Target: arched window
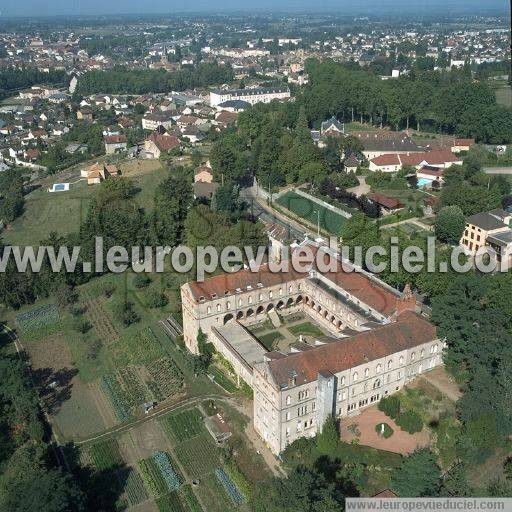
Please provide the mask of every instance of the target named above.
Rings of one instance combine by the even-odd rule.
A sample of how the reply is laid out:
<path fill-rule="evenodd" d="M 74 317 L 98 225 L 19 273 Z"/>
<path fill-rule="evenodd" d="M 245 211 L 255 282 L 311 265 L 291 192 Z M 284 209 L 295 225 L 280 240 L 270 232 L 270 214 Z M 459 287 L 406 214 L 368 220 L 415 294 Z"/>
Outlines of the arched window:
<path fill-rule="evenodd" d="M 264 294 L 260 293 L 259 294 L 258 300 L 261 301 L 263 300 L 263 295 Z"/>
<path fill-rule="evenodd" d="M 207 309 L 207 314 L 210 314 L 211 312 L 211 306 L 208 306 Z"/>
<path fill-rule="evenodd" d="M 399 360 L 399 364 L 402 365 L 403 365 L 403 360 L 404 362 L 403 356 L 400 356 Z"/>
<path fill-rule="evenodd" d="M 420 357 L 421 355 L 421 358 L 423 358 L 425 354 L 425 350 L 423 348 L 421 351 Z"/>
<path fill-rule="evenodd" d="M 434 353 L 437 353 L 438 351 L 438 345 L 436 345 L 438 344 L 434 345 Z"/>
<path fill-rule="evenodd" d="M 365 377 L 368 377 L 369 375 L 369 370 L 367 367 L 364 372 Z"/>
<path fill-rule="evenodd" d="M 288 411 L 286 414 L 286 421 L 289 421 L 291 418 L 291 413 Z"/>
<path fill-rule="evenodd" d="M 353 380 L 354 382 L 358 380 L 358 373 L 356 372 L 354 372 L 353 376 Z"/>
<path fill-rule="evenodd" d="M 415 359 L 415 352 L 412 352 L 411 355 L 411 361 L 414 361 Z"/>
<path fill-rule="evenodd" d="M 289 394 L 286 398 L 286 404 L 289 405 L 291 404 L 291 397 Z"/>
<path fill-rule="evenodd" d="M 380 373 L 382 370 L 382 365 L 379 363 L 376 368 L 376 373 Z"/>
<path fill-rule="evenodd" d="M 388 370 L 391 369 L 392 365 L 392 360 L 389 360 L 388 363 L 387 368 L 388 366 Z"/>
<path fill-rule="evenodd" d="M 375 389 L 381 386 L 381 382 L 380 379 L 378 379 L 374 382 L 373 387 L 373 389 Z"/>
<path fill-rule="evenodd" d="M 343 375 L 340 379 L 340 386 L 344 386 L 345 382 L 345 378 Z"/>
<path fill-rule="evenodd" d="M 231 306 L 231 303 L 228 301 L 226 304 L 226 309 L 229 310 L 230 310 Z"/>

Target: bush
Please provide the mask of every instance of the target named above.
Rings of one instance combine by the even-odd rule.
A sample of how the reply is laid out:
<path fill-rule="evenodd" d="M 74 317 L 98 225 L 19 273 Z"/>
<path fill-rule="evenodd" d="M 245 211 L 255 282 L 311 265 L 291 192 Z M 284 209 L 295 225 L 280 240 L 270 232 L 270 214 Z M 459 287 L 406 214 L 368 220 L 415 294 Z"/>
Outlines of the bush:
<path fill-rule="evenodd" d="M 124 301 L 119 303 L 115 307 L 115 315 L 117 319 L 127 327 L 128 326 L 139 321 L 140 318 L 133 308 L 134 304 L 128 301 Z"/>
<path fill-rule="evenodd" d="M 393 435 L 394 431 L 387 423 L 378 423 L 375 427 L 375 431 L 380 435 L 387 439 L 391 437 Z M 382 433 L 382 430 L 382 425 L 384 425 L 384 429 Z"/>
<path fill-rule="evenodd" d="M 139 289 L 145 288 L 151 283 L 151 279 L 150 278 L 147 274 L 141 273 L 142 274 L 138 274 L 134 277 L 133 282 L 134 286 Z"/>
<path fill-rule="evenodd" d="M 112 296 L 116 289 L 115 285 L 111 283 L 105 283 L 103 286 L 101 291 L 103 295 L 107 298 L 109 298 Z"/>
<path fill-rule="evenodd" d="M 153 308 L 157 308 L 165 306 L 168 302 L 167 298 L 164 293 L 159 292 L 155 291 L 148 294 L 147 303 L 148 307 Z"/>
<path fill-rule="evenodd" d="M 423 429 L 423 421 L 420 415 L 414 411 L 410 410 L 400 414 L 396 420 L 397 425 L 403 430 L 411 434 L 419 432 Z"/>
<path fill-rule="evenodd" d="M 378 405 L 378 409 L 383 412 L 392 419 L 396 419 L 400 413 L 400 399 L 396 396 L 388 396 L 390 397 L 385 397 L 380 401 Z"/>

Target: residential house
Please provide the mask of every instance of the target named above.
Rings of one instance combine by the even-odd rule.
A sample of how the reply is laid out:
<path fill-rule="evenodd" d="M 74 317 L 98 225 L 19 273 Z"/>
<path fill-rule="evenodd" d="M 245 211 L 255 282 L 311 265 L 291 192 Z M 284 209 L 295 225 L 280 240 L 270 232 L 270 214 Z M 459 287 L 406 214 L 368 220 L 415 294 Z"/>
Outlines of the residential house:
<path fill-rule="evenodd" d="M 434 151 L 402 154 L 398 153 L 384 154 L 370 160 L 369 170 L 374 172 L 378 171 L 383 172 L 397 172 L 404 166 L 410 166 L 419 169 L 426 166 L 445 169 L 455 165 L 462 165 L 462 159 L 448 150 L 436 150 Z"/>
<path fill-rule="evenodd" d="M 224 111 L 224 110 L 215 115 L 215 120 L 217 125 L 222 128 L 226 128 L 231 125 L 235 124 L 237 119 L 237 114 L 234 112 Z"/>
<path fill-rule="evenodd" d="M 454 144 L 451 149 L 453 153 L 467 152 L 468 151 L 476 144 L 475 139 L 454 139 Z"/>
<path fill-rule="evenodd" d="M 92 121 L 93 119 L 93 114 L 92 110 L 88 107 L 83 107 L 78 110 L 77 111 L 76 116 L 78 120 L 88 121 Z"/>
<path fill-rule="evenodd" d="M 344 164 L 344 168 L 346 172 L 350 172 L 354 173 L 356 172 L 359 165 L 359 162 L 355 155 L 351 155 L 345 159 Z"/>
<path fill-rule="evenodd" d="M 507 269 L 512 267 L 512 214 L 502 209 L 496 209 L 488 212 L 484 212 L 473 215 L 467 218 L 465 228 L 459 243 L 464 247 L 466 253 L 472 257 L 476 256 L 478 251 L 485 247 L 490 247 L 496 251 L 497 260 Z"/>
<path fill-rule="evenodd" d="M 89 167 L 81 171 L 81 176 L 86 178 L 88 185 L 96 184 L 100 183 L 106 179 L 120 175 L 120 170 L 114 164 L 100 163 L 97 162 Z"/>
<path fill-rule="evenodd" d="M 158 159 L 163 153 L 167 153 L 172 149 L 180 147 L 180 142 L 177 136 L 166 133 L 161 134 L 159 133 L 153 133 L 144 141 L 144 147 L 145 151 L 144 156 L 150 159 Z"/>
<path fill-rule="evenodd" d="M 166 129 L 170 128 L 174 123 L 174 121 L 170 113 L 166 112 L 156 112 L 152 113 L 147 113 L 143 116 L 142 121 L 142 129 L 154 131 L 160 126 Z"/>
<path fill-rule="evenodd" d="M 122 135 L 110 135 L 105 137 L 104 140 L 105 150 L 106 154 L 113 154 L 121 152 L 126 151 L 127 147 L 127 140 L 125 135 L 121 134 Z"/>
<path fill-rule="evenodd" d="M 320 133 L 322 137 L 337 136 L 344 135 L 345 131 L 345 127 L 343 123 L 340 123 L 334 116 L 329 119 L 321 123 Z"/>
<path fill-rule="evenodd" d="M 418 146 L 405 132 L 391 132 L 384 130 L 377 130 L 368 132 L 352 132 L 350 135 L 359 139 L 364 147 L 363 153 L 366 159 L 371 160 L 383 155 L 394 154 L 407 154 L 417 152 L 424 152 L 427 148 Z"/>

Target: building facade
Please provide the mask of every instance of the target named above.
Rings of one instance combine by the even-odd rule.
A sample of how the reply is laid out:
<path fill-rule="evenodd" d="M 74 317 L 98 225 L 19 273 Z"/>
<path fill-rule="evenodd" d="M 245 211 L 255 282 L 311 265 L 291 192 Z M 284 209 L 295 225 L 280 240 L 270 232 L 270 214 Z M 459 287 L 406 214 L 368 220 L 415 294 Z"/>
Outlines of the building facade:
<path fill-rule="evenodd" d="M 235 100 L 241 100 L 253 105 L 257 103 L 268 103 L 275 99 L 280 100 L 290 98 L 290 90 L 286 87 L 263 87 L 259 88 L 235 89 L 228 90 L 218 89 L 210 90 L 210 106 L 215 107 L 226 101 Z"/>
<path fill-rule="evenodd" d="M 434 327 L 416 312 L 416 300 L 408 288 L 402 294 L 368 274 L 357 272 L 341 263 L 337 254 L 316 244 L 316 262 L 328 256 L 336 262 L 332 270 L 319 272 L 315 263 L 306 271 L 271 272 L 268 265 L 260 266 L 257 272 L 248 269 L 233 273 L 218 275 L 201 282 L 188 282 L 181 287 L 184 342 L 191 352 L 198 354 L 197 335 L 201 330 L 219 353 L 231 363 L 237 376 L 251 387 L 254 393 L 254 428 L 275 455 L 281 453 L 288 444 L 301 437 L 317 435 L 328 416 L 340 418 L 356 414 L 362 409 L 399 390 L 419 374 L 442 364 L 443 342 L 438 339 Z M 250 331 L 251 326 L 269 320 L 276 325 L 280 316 L 295 315 L 299 312 L 321 327 L 325 335 L 306 342 L 301 338 L 285 351 L 268 351 Z"/>

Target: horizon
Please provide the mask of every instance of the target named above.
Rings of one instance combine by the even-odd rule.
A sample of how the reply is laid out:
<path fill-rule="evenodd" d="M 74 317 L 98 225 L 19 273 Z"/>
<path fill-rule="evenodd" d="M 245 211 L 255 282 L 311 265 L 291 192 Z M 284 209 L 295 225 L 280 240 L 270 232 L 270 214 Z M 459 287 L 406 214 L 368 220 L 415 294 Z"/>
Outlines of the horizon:
<path fill-rule="evenodd" d="M 352 0 L 324 0 L 316 3 L 313 10 L 311 3 L 305 0 L 279 0 L 275 1 L 265 0 L 247 2 L 243 7 L 233 0 L 222 0 L 214 9 L 208 0 L 197 0 L 193 5 L 183 0 L 174 0 L 170 2 L 163 0 L 156 0 L 149 6 L 130 0 L 112 0 L 107 4 L 98 0 L 70 3 L 63 0 L 55 0 L 50 7 L 45 9 L 45 13 L 36 17 L 31 13 L 39 11 L 41 2 L 37 0 L 26 0 L 0 10 L 0 20 L 14 17 L 43 18 L 55 16 L 94 16 L 156 14 L 168 15 L 229 14 L 241 13 L 246 14 L 304 14 L 314 12 L 325 14 L 368 15 L 425 14 L 447 13 L 451 15 L 508 12 L 510 3 L 505 0 L 490 0 L 484 5 L 478 0 L 452 0 L 448 1 L 438 0 L 360 0 L 356 3 Z"/>

